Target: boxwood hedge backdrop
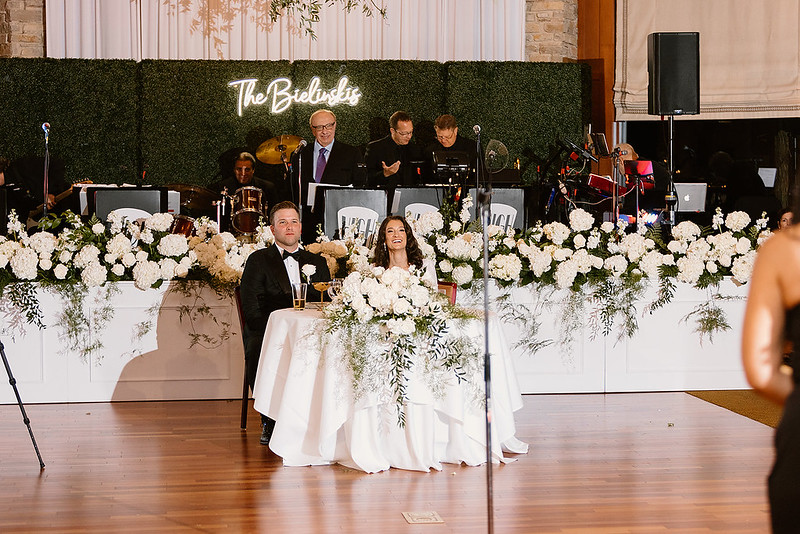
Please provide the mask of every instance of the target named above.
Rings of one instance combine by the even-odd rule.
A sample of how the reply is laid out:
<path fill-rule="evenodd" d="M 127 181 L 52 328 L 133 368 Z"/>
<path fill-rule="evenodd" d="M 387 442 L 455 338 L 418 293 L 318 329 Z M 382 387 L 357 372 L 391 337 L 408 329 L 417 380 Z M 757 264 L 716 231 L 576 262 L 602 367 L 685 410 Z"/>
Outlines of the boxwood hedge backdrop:
<path fill-rule="evenodd" d="M 42 122 L 51 123 L 50 154 L 65 161 L 68 181 L 91 180 L 96 183 L 209 184 L 219 177 L 221 155 L 242 147 L 254 151 L 263 141 L 283 133 L 311 138 L 307 117 L 321 105 L 295 104 L 281 114 L 272 114 L 269 105 L 251 106 L 237 115 L 238 90 L 228 82 L 248 78 L 258 79 L 256 91 L 264 92 L 269 82 L 278 77 L 290 78 L 294 89 L 304 89 L 313 76 L 320 76 L 323 89 L 330 89 L 345 75 L 363 95 L 355 108 L 345 104 L 333 108 L 337 116 L 337 139 L 362 147 L 369 141 L 388 134 L 388 115 L 401 108 L 415 118 L 415 137 L 422 146 L 433 140 L 433 119 L 445 112 L 457 117 L 462 135 L 473 140 L 472 125 L 481 124 L 483 146 L 492 138 L 507 144 L 512 160 L 519 158 L 525 183 L 538 181 L 536 166 L 548 158 L 562 137 L 579 143 L 589 119 L 590 68 L 583 64 L 500 62 L 352 61 L 145 61 L 0 58 L 0 97 L 6 104 L 0 119 L 1 156 L 11 159 L 44 153 Z"/>

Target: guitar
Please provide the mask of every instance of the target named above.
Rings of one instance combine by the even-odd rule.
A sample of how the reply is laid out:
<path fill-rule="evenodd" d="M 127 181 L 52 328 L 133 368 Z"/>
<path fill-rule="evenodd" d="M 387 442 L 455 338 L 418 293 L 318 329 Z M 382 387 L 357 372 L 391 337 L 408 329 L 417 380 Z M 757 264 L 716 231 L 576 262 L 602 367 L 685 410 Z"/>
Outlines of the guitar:
<path fill-rule="evenodd" d="M 90 180 L 79 182 L 70 185 L 68 189 L 61 193 L 55 196 L 54 200 L 54 204 L 56 204 L 70 196 L 73 190 L 74 186 L 79 185 L 86 184 L 90 184 L 94 183 Z M 29 212 L 28 219 L 34 220 L 43 213 L 45 204 L 43 203 Z"/>

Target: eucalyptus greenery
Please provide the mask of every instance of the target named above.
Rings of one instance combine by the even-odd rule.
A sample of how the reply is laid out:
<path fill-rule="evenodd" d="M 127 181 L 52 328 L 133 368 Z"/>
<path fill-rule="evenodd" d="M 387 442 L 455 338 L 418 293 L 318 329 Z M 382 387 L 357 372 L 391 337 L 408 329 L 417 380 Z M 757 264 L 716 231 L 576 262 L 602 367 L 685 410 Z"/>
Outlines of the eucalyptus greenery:
<path fill-rule="evenodd" d="M 316 38 L 314 26 L 320 19 L 320 13 L 323 6 L 330 6 L 339 5 L 347 13 L 359 8 L 364 15 L 369 17 L 376 13 L 384 19 L 387 13 L 386 8 L 382 7 L 374 0 L 270 0 L 269 4 L 268 13 L 271 22 L 275 22 L 281 17 L 286 16 L 299 19 L 299 28 L 311 37 Z"/>

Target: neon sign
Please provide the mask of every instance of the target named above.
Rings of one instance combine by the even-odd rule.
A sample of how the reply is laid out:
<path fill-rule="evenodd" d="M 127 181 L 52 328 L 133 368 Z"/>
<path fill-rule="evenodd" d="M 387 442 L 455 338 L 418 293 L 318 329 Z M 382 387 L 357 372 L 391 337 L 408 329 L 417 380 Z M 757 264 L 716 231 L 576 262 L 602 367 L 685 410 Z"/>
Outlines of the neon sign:
<path fill-rule="evenodd" d="M 237 113 L 241 117 L 244 109 L 252 105 L 263 105 L 269 103 L 272 114 L 285 112 L 292 104 L 324 104 L 331 106 L 346 104 L 353 106 L 357 105 L 362 95 L 359 88 L 349 85 L 349 80 L 347 76 L 342 76 L 334 88 L 325 90 L 320 88 L 321 82 L 320 77 L 314 76 L 305 89 L 292 89 L 292 82 L 287 78 L 276 78 L 269 83 L 264 93 L 255 91 L 258 79 L 243 79 L 230 82 L 228 85 L 238 89 Z"/>

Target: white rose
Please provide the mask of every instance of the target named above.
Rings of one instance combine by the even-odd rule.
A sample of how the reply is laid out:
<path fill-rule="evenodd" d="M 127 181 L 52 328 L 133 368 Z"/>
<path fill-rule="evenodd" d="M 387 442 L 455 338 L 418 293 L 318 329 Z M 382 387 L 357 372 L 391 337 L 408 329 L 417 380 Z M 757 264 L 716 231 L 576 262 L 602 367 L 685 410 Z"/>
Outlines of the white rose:
<path fill-rule="evenodd" d="M 57 264 L 53 271 L 56 278 L 60 280 L 64 280 L 66 277 L 68 273 L 68 268 L 63 264 Z"/>

